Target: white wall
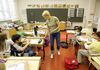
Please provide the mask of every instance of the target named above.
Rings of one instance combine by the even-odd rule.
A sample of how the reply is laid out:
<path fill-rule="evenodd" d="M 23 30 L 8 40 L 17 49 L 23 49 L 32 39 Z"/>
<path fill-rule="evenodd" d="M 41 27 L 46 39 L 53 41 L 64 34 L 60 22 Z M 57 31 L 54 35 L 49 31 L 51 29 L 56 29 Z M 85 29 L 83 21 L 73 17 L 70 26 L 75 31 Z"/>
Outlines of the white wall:
<path fill-rule="evenodd" d="M 18 20 L 19 19 L 19 15 L 18 6 L 18 0 L 14 0 L 15 7 L 15 11 L 16 19 L 11 19 L 14 20 Z"/>
<path fill-rule="evenodd" d="M 28 8 L 27 5 L 32 4 L 30 5 L 34 4 L 32 5 L 37 4 L 79 4 L 80 9 L 81 8 L 84 8 L 85 12 L 84 10 L 84 15 L 86 19 L 84 20 L 91 20 L 89 19 L 91 11 L 93 14 L 94 12 L 95 4 L 95 0 L 18 0 L 18 9 L 19 7 L 18 11 L 19 15 L 19 19 L 20 19 L 25 22 L 27 22 L 26 12 L 26 8 Z M 86 21 L 84 21 L 83 24 L 78 23 L 72 24 L 75 25 L 80 25 L 84 26 L 86 23 Z M 100 6 L 99 5 L 99 7 L 100 7 Z"/>
<path fill-rule="evenodd" d="M 96 7 L 95 16 L 100 17 L 100 0 L 96 0 Z"/>
<path fill-rule="evenodd" d="M 97 25 L 97 30 L 100 31 L 100 0 L 97 0 L 96 3 L 96 8 L 95 17 L 98 18 L 98 23 L 97 21 L 98 27 Z"/>
<path fill-rule="evenodd" d="M 19 12 L 18 8 L 19 10 L 18 4 L 18 0 L 14 0 L 15 8 L 16 14 L 16 18 L 17 16 L 16 20 L 19 19 Z"/>

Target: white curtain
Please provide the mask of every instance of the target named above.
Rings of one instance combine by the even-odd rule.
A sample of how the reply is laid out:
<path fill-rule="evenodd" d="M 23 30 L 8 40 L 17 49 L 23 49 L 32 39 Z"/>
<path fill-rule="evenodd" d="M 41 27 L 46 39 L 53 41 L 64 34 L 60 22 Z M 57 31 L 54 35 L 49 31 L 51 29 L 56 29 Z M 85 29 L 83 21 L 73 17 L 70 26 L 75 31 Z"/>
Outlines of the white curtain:
<path fill-rule="evenodd" d="M 15 4 L 15 0 L 0 0 L 0 21 L 8 20 L 13 19 L 17 18 L 16 17 L 16 13 Z"/>

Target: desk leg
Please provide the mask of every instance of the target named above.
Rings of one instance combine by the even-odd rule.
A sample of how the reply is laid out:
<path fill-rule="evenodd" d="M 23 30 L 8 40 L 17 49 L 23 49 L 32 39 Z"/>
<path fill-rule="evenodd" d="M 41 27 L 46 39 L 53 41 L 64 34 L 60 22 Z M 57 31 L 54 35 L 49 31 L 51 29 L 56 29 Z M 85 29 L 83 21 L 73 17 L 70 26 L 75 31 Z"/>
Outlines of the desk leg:
<path fill-rule="evenodd" d="M 95 70 L 97 70 L 96 67 Z"/>
<path fill-rule="evenodd" d="M 77 58 L 77 54 L 79 49 L 79 45 L 76 43 L 74 46 L 75 50 L 75 54 Z"/>
<path fill-rule="evenodd" d="M 92 65 L 92 63 L 89 63 L 89 69 L 87 70 L 90 70 Z"/>
<path fill-rule="evenodd" d="M 45 57 L 45 46 L 43 44 L 43 60 Z"/>
<path fill-rule="evenodd" d="M 89 63 L 89 69 L 87 70 L 91 70 L 92 63 Z M 97 70 L 95 67 L 94 70 Z"/>

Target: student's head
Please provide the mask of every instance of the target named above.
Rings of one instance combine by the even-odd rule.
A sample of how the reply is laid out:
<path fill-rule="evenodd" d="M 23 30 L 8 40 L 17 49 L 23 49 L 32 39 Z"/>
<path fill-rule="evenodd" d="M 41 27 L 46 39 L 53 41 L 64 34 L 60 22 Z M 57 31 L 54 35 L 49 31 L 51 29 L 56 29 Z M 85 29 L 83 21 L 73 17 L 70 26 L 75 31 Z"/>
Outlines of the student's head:
<path fill-rule="evenodd" d="M 11 37 L 13 38 L 11 38 L 14 43 L 20 42 L 20 40 L 21 36 L 17 34 L 16 34 Z"/>
<path fill-rule="evenodd" d="M 97 28 L 93 28 L 93 32 L 96 33 L 97 32 Z"/>
<path fill-rule="evenodd" d="M 80 32 L 82 31 L 82 26 L 78 26 L 77 31 Z"/>
<path fill-rule="evenodd" d="M 50 19 L 50 15 L 51 16 L 49 11 L 48 10 L 44 10 L 42 14 L 43 17 L 45 17 L 43 18 L 47 20 Z"/>
<path fill-rule="evenodd" d="M 78 26 L 74 26 L 74 30 L 77 30 L 78 28 Z"/>
<path fill-rule="evenodd" d="M 22 31 L 23 29 L 23 27 L 21 25 L 19 28 L 18 26 L 18 31 Z"/>
<path fill-rule="evenodd" d="M 99 30 L 96 34 L 96 39 L 100 41 L 100 32 Z"/>

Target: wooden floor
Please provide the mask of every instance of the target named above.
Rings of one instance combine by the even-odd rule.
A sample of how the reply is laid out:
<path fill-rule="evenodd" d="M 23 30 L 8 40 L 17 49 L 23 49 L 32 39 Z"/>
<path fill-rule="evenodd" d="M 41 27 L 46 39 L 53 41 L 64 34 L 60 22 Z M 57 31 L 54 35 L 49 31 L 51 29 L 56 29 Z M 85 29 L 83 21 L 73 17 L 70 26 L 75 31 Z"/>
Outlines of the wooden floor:
<path fill-rule="evenodd" d="M 69 45 L 67 49 L 62 48 L 60 49 L 61 55 L 57 55 L 56 44 L 56 42 L 54 46 L 55 49 L 54 53 L 54 57 L 52 60 L 50 57 L 50 46 L 46 47 L 45 49 L 46 55 L 45 53 L 45 58 L 41 63 L 41 65 L 40 70 L 66 70 L 68 69 L 65 69 L 64 64 L 64 58 L 67 57 L 76 57 L 71 55 L 75 54 L 74 53 L 74 49 L 73 46 Z M 77 70 L 88 70 L 88 64 L 81 64 L 80 66 L 79 64 L 79 69 Z"/>

